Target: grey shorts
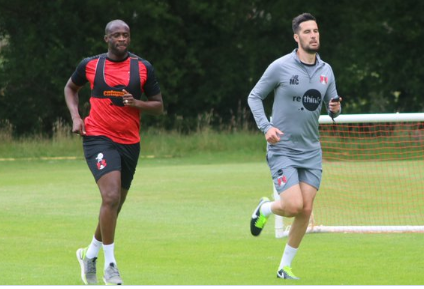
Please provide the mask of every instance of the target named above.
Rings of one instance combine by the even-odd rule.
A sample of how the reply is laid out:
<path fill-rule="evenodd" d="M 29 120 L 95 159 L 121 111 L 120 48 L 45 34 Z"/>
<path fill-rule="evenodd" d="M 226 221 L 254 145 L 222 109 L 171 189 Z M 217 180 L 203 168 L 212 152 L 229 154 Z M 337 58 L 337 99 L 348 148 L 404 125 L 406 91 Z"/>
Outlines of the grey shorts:
<path fill-rule="evenodd" d="M 273 182 L 276 189 L 279 194 L 294 185 L 304 182 L 314 187 L 319 191 L 322 175 L 322 154 L 321 150 L 317 150 L 317 151 L 299 154 L 284 155 L 269 151 L 267 153 L 267 162 L 269 166 Z"/>

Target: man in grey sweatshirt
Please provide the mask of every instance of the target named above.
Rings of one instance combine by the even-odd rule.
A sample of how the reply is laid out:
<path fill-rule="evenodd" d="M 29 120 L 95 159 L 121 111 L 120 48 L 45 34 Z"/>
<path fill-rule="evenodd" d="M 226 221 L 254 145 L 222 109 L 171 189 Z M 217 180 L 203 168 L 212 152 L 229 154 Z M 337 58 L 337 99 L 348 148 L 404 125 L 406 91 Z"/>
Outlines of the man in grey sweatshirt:
<path fill-rule="evenodd" d="M 320 43 L 318 26 L 315 17 L 308 13 L 303 13 L 293 19 L 292 26 L 295 40 L 299 47 L 292 52 L 276 60 L 270 64 L 248 97 L 248 102 L 258 127 L 265 135 L 267 143 L 267 160 L 276 191 L 280 195 L 280 200 L 270 201 L 267 197 L 262 198 L 253 213 L 250 226 L 252 235 L 258 236 L 261 232 L 270 215 L 274 214 L 286 217 L 294 217 L 280 265 L 277 271 L 277 277 L 285 279 L 300 279 L 293 274 L 291 264 L 306 231 L 312 211 L 314 199 L 320 186 L 322 171 L 322 152 L 319 137 L 319 115 L 324 104 L 329 114 L 333 119 L 341 113 L 341 99 L 338 95 L 336 88 L 335 79 L 331 66 L 322 60 L 318 54 Z M 271 121 L 267 119 L 262 101 L 274 90 L 274 98 Z"/>

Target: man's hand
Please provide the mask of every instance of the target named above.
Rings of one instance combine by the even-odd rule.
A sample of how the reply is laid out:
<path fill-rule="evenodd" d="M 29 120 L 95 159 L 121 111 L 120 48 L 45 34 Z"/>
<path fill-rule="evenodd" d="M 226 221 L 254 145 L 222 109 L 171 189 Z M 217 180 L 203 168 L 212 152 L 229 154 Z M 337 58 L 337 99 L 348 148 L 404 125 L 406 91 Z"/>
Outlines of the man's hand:
<path fill-rule="evenodd" d="M 265 137 L 267 142 L 271 144 L 275 144 L 280 141 L 281 138 L 280 138 L 284 133 L 279 130 L 278 128 L 272 127 L 266 132 Z"/>
<path fill-rule="evenodd" d="M 78 134 L 82 136 L 86 134 L 84 122 L 81 118 L 82 117 L 75 117 L 71 120 L 73 120 L 73 124 L 72 133 Z"/>
<path fill-rule="evenodd" d="M 340 104 L 342 100 L 342 98 L 340 97 L 335 98 L 331 99 L 329 105 L 329 109 L 332 113 L 336 113 L 340 111 Z"/>
<path fill-rule="evenodd" d="M 136 100 L 133 96 L 133 95 L 128 92 L 124 89 L 123 88 L 123 92 L 126 93 L 122 96 L 123 98 L 123 102 L 124 106 L 136 107 Z"/>

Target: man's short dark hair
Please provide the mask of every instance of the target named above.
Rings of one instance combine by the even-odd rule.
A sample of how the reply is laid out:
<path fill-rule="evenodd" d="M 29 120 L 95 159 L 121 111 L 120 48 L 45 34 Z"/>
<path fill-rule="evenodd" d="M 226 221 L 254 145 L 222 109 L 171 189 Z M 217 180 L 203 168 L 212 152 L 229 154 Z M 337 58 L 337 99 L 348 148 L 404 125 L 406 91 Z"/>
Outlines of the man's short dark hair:
<path fill-rule="evenodd" d="M 292 25 L 293 33 L 296 34 L 299 30 L 300 24 L 303 22 L 312 20 L 316 22 L 316 19 L 312 14 L 308 13 L 304 13 L 299 15 L 292 20 Z"/>

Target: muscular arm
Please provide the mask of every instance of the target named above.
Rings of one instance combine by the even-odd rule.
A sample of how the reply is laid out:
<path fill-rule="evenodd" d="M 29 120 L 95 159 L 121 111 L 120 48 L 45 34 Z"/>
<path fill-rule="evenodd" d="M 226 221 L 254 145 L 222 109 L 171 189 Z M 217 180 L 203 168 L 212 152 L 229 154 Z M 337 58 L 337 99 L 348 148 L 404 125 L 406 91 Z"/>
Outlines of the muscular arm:
<path fill-rule="evenodd" d="M 132 94 L 131 94 L 125 90 L 123 91 L 127 94 L 123 95 L 124 105 L 136 108 L 143 112 L 154 115 L 161 115 L 163 112 L 163 102 L 161 93 L 157 94 L 153 96 L 149 97 L 147 101 L 139 100 L 135 99 Z"/>
<path fill-rule="evenodd" d="M 157 115 L 161 115 L 163 112 L 163 102 L 161 93 L 158 94 L 150 97 L 148 97 L 148 101 L 140 101 L 140 108 L 141 110 L 150 114 Z"/>
<path fill-rule="evenodd" d="M 85 128 L 84 123 L 79 113 L 78 104 L 79 106 L 79 98 L 78 93 L 81 88 L 81 86 L 76 85 L 70 78 L 66 84 L 64 90 L 65 100 L 71 116 L 73 123 L 72 132 L 75 133 L 82 135 L 85 135 Z"/>

